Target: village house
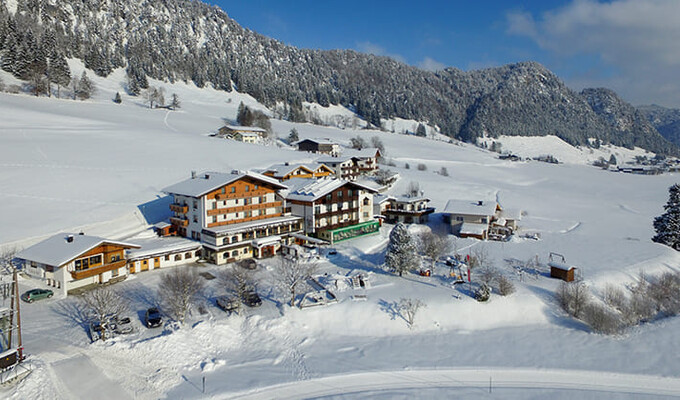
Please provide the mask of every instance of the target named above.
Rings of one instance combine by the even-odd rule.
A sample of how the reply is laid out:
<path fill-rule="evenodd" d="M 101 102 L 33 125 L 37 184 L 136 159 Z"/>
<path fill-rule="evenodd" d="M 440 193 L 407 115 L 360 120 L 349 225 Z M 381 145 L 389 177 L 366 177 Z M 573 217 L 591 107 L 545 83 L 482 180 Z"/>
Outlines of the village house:
<path fill-rule="evenodd" d="M 282 182 L 292 178 L 320 178 L 332 175 L 334 174 L 334 170 L 323 164 L 295 164 L 285 163 L 283 164 L 275 164 L 261 171 L 262 174 L 276 179 Z"/>
<path fill-rule="evenodd" d="M 225 125 L 218 130 L 218 135 L 225 138 L 247 142 L 252 143 L 258 143 L 265 137 L 267 133 L 265 129 L 259 127 L 239 126 L 229 125 Z"/>
<path fill-rule="evenodd" d="M 348 150 L 346 155 L 341 156 L 323 157 L 316 160 L 317 163 L 325 165 L 333 169 L 335 177 L 346 180 L 355 180 L 361 175 L 368 175 L 374 173 L 379 169 L 378 160 L 382 155 L 378 149 L 372 148 L 367 148 L 360 150 Z"/>
<path fill-rule="evenodd" d="M 462 200 L 454 199 L 448 201 L 443 212 L 445 220 L 450 223 L 452 233 L 463 238 L 467 237 L 471 237 L 483 240 L 491 239 L 498 240 L 508 237 L 518 228 L 517 224 L 522 212 L 512 210 L 504 211 L 496 200 Z"/>
<path fill-rule="evenodd" d="M 203 257 L 215 264 L 221 264 L 247 258 L 261 258 L 275 255 L 282 245 L 292 243 L 291 233 L 298 233 L 302 231 L 302 218 L 292 215 L 285 207 L 284 200 L 276 191 L 287 188 L 275 179 L 253 172 L 235 171 L 230 173 L 208 172 L 198 175 L 193 172 L 191 178 L 166 188 L 162 191 L 174 197 L 170 208 L 175 214 L 169 221 L 178 235 L 200 241 L 203 246 Z"/>
<path fill-rule="evenodd" d="M 314 139 L 304 139 L 297 142 L 297 146 L 299 151 L 304 151 L 314 153 L 318 153 L 327 154 L 331 155 L 336 156 L 340 154 L 340 145 L 334 142 L 329 139 L 323 138 L 318 138 Z"/>
<path fill-rule="evenodd" d="M 132 274 L 150 270 L 182 265 L 199 261 L 202 254 L 202 246 L 199 242 L 179 237 L 165 237 L 157 238 L 133 239 L 141 248 L 128 250 L 126 254 L 128 268 L 128 272 Z"/>
<path fill-rule="evenodd" d="M 377 190 L 357 183 L 334 178 L 323 178 L 318 180 L 306 179 L 292 179 L 286 182 L 289 188 L 285 195 L 286 200 L 294 215 L 298 215 L 304 219 L 304 228 L 306 233 L 332 243 L 342 240 L 376 232 L 379 228 L 379 222 L 373 219 L 373 195 Z"/>
<path fill-rule="evenodd" d="M 387 197 L 385 207 L 381 211 L 381 215 L 385 216 L 385 221 L 389 223 L 397 223 L 399 222 L 409 224 L 413 223 L 420 224 L 427 223 L 429 215 L 435 211 L 434 207 L 429 207 L 430 199 L 422 196 L 408 196 L 404 195 L 395 197 L 391 196 Z"/>
<path fill-rule="evenodd" d="M 136 244 L 128 243 L 110 240 L 95 236 L 70 233 L 59 233 L 18 253 L 15 258 L 22 260 L 23 266 L 23 271 L 31 277 L 41 280 L 47 285 L 53 287 L 65 295 L 71 290 L 97 284 L 101 284 L 126 278 L 127 274 L 127 267 L 126 250 L 141 248 Z"/>

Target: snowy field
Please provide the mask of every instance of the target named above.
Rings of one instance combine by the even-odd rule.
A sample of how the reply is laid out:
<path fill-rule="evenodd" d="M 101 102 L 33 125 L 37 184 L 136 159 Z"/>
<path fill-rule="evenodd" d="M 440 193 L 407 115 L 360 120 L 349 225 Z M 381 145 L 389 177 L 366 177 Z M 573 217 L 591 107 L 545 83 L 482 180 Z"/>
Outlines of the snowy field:
<path fill-rule="evenodd" d="M 288 308 L 267 280 L 267 268 L 261 268 L 264 306 L 230 318 L 214 305 L 214 297 L 225 293 L 216 280 L 207 281 L 205 316 L 195 313 L 186 327 L 149 330 L 141 326 L 144 310 L 155 302 L 159 272 L 147 271 L 115 286 L 131 300 L 137 333 L 90 345 L 77 299 L 52 299 L 23 306 L 24 344 L 35 371 L 17 386 L 0 390 L 0 397 L 16 399 L 91 398 L 232 398 L 255 399 L 284 398 L 439 398 L 459 395 L 464 398 L 680 398 L 679 318 L 643 325 L 615 338 L 594 334 L 583 324 L 570 320 L 559 310 L 552 293 L 558 284 L 544 273 L 519 279 L 512 266 L 535 256 L 544 264 L 550 251 L 565 255 L 569 263 L 579 266 L 587 283 L 597 295 L 606 283 L 629 284 L 641 270 L 649 274 L 678 269 L 680 258 L 675 251 L 651 242 L 653 217 L 660 214 L 669 188 L 679 178 L 675 175 L 641 176 L 612 173 L 584 165 L 587 157 L 557 145 L 554 138 L 530 139 L 526 147 L 553 154 L 565 164 L 500 161 L 491 153 L 474 147 L 386 132 L 332 128 L 272 120 L 274 131 L 283 139 L 294 126 L 302 137 L 327 137 L 346 144 L 355 135 L 378 136 L 385 143 L 386 155 L 401 178 L 389 193 L 401 195 L 414 180 L 440 211 L 450 198 L 483 199 L 497 194 L 503 207 L 524 210 L 520 235 L 505 243 L 458 240 L 458 251 L 464 254 L 483 245 L 497 267 L 517 285 L 517 292 L 505 298 L 494 294 L 488 303 L 475 302 L 464 285 L 453 286 L 442 265 L 430 279 L 411 274 L 400 279 L 381 270 L 389 225 L 377 235 L 340 244 L 337 255 L 322 259 L 320 271 L 339 281 L 354 273 L 370 274 L 372 288 L 358 291 L 339 285 L 337 304 L 302 310 Z M 94 78 L 100 93 L 88 102 L 0 94 L 0 245 L 21 249 L 59 231 L 77 231 L 131 240 L 169 212 L 159 189 L 189 176 L 191 171 L 261 168 L 284 161 L 303 162 L 314 158 L 283 145 L 258 146 L 210 137 L 225 121 L 233 123 L 239 103 L 257 105 L 250 96 L 164 83 L 167 97 L 177 92 L 183 105 L 179 111 L 149 110 L 140 99 L 124 96 L 120 106 L 109 101 L 122 87 L 120 70 L 107 79 Z M 394 305 L 402 297 L 420 298 L 427 304 L 410 330 Z M 442 227 L 441 213 L 433 214 L 429 225 L 435 229 Z M 541 240 L 522 239 L 521 233 L 540 233 Z M 218 267 L 202 265 L 197 267 L 218 275 Z M 36 283 L 23 280 L 22 292 Z M 366 295 L 366 301 L 352 301 L 356 294 Z M 449 176 L 437 174 L 445 166 Z"/>

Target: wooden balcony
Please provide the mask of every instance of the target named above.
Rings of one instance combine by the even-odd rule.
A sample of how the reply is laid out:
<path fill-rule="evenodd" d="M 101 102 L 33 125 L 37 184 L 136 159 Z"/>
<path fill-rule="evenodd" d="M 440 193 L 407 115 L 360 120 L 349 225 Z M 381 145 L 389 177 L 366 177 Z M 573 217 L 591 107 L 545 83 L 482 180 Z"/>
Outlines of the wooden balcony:
<path fill-rule="evenodd" d="M 181 214 L 185 214 L 187 213 L 189 208 L 188 205 L 178 204 L 174 203 L 169 205 L 169 207 L 171 211 Z"/>
<path fill-rule="evenodd" d="M 234 193 L 223 193 L 215 194 L 214 197 L 217 200 L 224 200 L 241 198 L 246 197 L 259 197 L 272 192 L 262 188 L 260 189 L 254 190 L 246 192 L 241 192 L 241 191 Z M 212 196 L 208 196 L 209 199 Z"/>
<path fill-rule="evenodd" d="M 172 217 L 170 219 L 171 224 L 174 225 L 181 227 L 187 227 L 189 224 L 189 220 L 187 219 Z"/>
<path fill-rule="evenodd" d="M 239 212 L 249 211 L 262 209 L 273 208 L 278 208 L 282 207 L 282 201 L 276 201 L 274 202 L 253 204 L 223 208 L 211 209 L 207 210 L 207 215 L 210 216 Z"/>
<path fill-rule="evenodd" d="M 106 272 L 123 267 L 125 266 L 127 261 L 123 259 L 109 264 L 105 264 L 100 266 L 83 270 L 70 272 L 74 280 L 78 280 L 90 277 Z"/>
<path fill-rule="evenodd" d="M 223 221 L 206 224 L 209 229 L 214 227 L 234 224 L 255 221 L 262 220 L 282 216 L 281 212 L 274 214 L 270 214 L 244 218 L 236 219 L 228 221 Z"/>

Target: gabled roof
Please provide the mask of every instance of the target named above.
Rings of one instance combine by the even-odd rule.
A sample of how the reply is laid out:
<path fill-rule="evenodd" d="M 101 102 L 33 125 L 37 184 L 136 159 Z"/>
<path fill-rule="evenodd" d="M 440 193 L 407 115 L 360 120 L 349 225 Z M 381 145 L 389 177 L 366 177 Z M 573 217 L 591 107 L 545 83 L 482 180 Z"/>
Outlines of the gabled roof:
<path fill-rule="evenodd" d="M 412 196 L 402 195 L 394 198 L 395 202 L 406 203 L 414 203 L 418 202 L 423 201 L 429 202 L 431 200 L 429 198 L 421 196 Z"/>
<path fill-rule="evenodd" d="M 396 200 L 396 197 L 390 195 L 382 194 L 377 194 L 379 195 L 375 195 L 373 200 L 374 204 L 381 204 L 387 201 L 394 200 Z"/>
<path fill-rule="evenodd" d="M 78 233 L 59 233 L 20 252 L 15 256 L 18 258 L 58 267 L 63 265 L 94 248 L 102 244 L 110 244 L 117 245 L 128 248 L 139 248 L 140 246 L 134 244 L 110 240 L 95 236 L 76 234 Z M 68 238 L 72 238 L 71 242 Z"/>
<path fill-rule="evenodd" d="M 360 150 L 350 149 L 345 152 L 346 155 L 358 158 L 371 158 L 376 157 L 377 154 L 382 155 L 382 154 L 378 148 L 363 148 Z"/>
<path fill-rule="evenodd" d="M 246 126 L 226 125 L 224 127 L 233 131 L 237 131 L 258 132 L 266 132 L 266 130 L 262 128 L 258 127 Z"/>
<path fill-rule="evenodd" d="M 279 189 L 287 188 L 275 179 L 250 171 L 240 171 L 236 170 L 231 173 L 212 172 L 208 172 L 197 174 L 195 178 L 188 179 L 162 189 L 163 193 L 184 195 L 194 197 L 199 197 L 217 189 L 246 177 L 267 183 Z"/>
<path fill-rule="evenodd" d="M 369 187 L 355 182 L 347 181 L 336 178 L 307 179 L 295 178 L 286 182 L 289 189 L 283 196 L 288 200 L 297 200 L 309 202 L 314 201 L 326 195 L 343 186 L 348 185 L 361 190 L 365 190 L 374 193 L 378 192 L 374 189 Z"/>
<path fill-rule="evenodd" d="M 315 170 L 315 166 L 311 166 L 306 164 L 296 163 L 298 164 L 290 164 L 287 163 L 283 164 L 276 164 L 262 170 L 264 174 L 265 173 L 271 172 L 275 178 L 282 178 L 290 174 L 298 169 L 303 169 L 307 170 L 311 175 Z"/>
<path fill-rule="evenodd" d="M 446 214 L 456 214 L 475 215 L 490 216 L 495 214 L 498 203 L 494 200 L 465 200 L 453 199 L 448 201 L 443 211 Z"/>
<path fill-rule="evenodd" d="M 339 144 L 327 138 L 306 138 L 308 139 L 303 139 L 295 143 L 295 144 L 299 144 L 307 141 L 318 144 L 337 145 Z"/>
<path fill-rule="evenodd" d="M 349 161 L 350 161 L 355 157 L 349 156 L 341 156 L 337 157 L 330 156 L 326 157 L 321 157 L 317 159 L 316 158 L 316 163 L 326 164 L 331 163 L 341 163 Z"/>

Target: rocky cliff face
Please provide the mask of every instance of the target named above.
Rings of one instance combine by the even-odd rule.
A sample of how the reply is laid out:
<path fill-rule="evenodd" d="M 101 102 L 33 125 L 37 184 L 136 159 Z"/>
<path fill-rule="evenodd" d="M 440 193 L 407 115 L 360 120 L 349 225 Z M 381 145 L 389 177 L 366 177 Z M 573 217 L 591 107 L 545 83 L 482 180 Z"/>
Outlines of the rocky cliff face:
<path fill-rule="evenodd" d="M 170 81 L 191 81 L 199 86 L 210 85 L 222 90 L 236 90 L 250 94 L 269 107 L 281 101 L 286 104 L 287 118 L 298 119 L 302 101 L 349 106 L 373 125 L 379 125 L 381 120 L 396 117 L 418 120 L 439 126 L 444 134 L 471 142 L 480 136 L 517 135 L 556 135 L 573 144 L 587 145 L 593 137 L 599 142 L 627 146 L 639 145 L 655 152 L 672 153 L 677 149 L 643 123 L 633 109 L 617 98 L 615 117 L 598 105 L 610 97 L 589 92 L 580 94 L 568 89 L 559 78 L 538 63 L 527 62 L 482 70 L 466 72 L 451 68 L 438 72 L 429 72 L 386 58 L 347 50 L 323 51 L 294 48 L 243 28 L 220 9 L 197 1 L 185 0 L 62 0 L 55 2 L 40 0 L 18 0 L 12 3 L 0 2 L 0 60 L 2 68 L 24 79 L 56 73 L 66 57 L 78 58 L 99 75 L 106 76 L 115 68 L 125 68 L 128 75 L 128 91 L 139 94 L 148 86 L 147 77 Z"/>

